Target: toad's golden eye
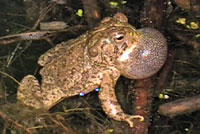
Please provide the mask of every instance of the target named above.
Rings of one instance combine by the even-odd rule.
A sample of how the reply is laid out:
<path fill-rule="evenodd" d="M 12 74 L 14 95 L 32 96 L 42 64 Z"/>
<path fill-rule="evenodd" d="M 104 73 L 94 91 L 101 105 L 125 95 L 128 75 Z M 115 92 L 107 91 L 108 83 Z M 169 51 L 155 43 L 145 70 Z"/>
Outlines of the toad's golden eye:
<path fill-rule="evenodd" d="M 124 37 L 124 34 L 122 33 L 117 33 L 114 38 L 115 43 L 116 42 L 120 42 L 123 41 Z"/>

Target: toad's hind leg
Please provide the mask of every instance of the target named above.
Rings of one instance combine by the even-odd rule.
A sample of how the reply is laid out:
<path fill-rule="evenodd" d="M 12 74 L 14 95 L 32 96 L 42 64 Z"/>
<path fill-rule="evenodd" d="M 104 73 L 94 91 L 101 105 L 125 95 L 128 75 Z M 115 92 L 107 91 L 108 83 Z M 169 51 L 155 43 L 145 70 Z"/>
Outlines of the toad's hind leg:
<path fill-rule="evenodd" d="M 37 109 L 41 109 L 43 104 L 41 94 L 42 92 L 38 81 L 35 77 L 31 75 L 26 75 L 28 76 L 24 77 L 19 86 L 17 95 L 17 99 L 19 100 L 26 105 L 33 107 Z"/>
<path fill-rule="evenodd" d="M 31 75 L 29 75 L 25 77 L 24 78 L 21 82 L 20 86 L 19 86 L 17 95 L 17 99 L 26 105 L 30 106 L 37 109 L 42 109 L 47 110 L 49 109 L 57 103 L 62 100 L 63 93 L 59 90 L 57 90 L 57 87 L 52 87 L 52 84 L 50 87 L 52 88 L 48 90 L 48 85 L 46 85 L 46 87 L 47 89 L 43 90 L 42 89 L 39 84 L 38 80 L 33 76 Z"/>

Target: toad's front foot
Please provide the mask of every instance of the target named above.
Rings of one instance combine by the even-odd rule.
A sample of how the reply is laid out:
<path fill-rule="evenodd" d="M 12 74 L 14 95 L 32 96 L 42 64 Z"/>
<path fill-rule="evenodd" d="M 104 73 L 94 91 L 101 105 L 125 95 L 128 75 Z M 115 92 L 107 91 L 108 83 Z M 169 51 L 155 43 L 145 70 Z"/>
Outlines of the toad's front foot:
<path fill-rule="evenodd" d="M 134 121 L 132 120 L 136 119 L 140 119 L 141 122 L 144 121 L 144 117 L 140 115 L 128 115 L 130 116 L 126 116 L 128 117 L 123 120 L 125 121 L 130 125 L 128 126 L 133 127 L 134 125 Z"/>

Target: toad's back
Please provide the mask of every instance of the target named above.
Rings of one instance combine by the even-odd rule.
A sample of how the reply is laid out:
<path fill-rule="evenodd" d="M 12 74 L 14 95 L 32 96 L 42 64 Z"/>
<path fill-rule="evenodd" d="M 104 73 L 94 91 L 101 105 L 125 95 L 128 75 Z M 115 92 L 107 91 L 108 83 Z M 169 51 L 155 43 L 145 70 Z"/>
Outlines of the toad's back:
<path fill-rule="evenodd" d="M 88 74 L 88 70 L 87 70 L 90 66 L 88 62 L 84 62 L 86 57 L 84 55 L 85 41 L 82 36 L 77 39 L 68 42 L 64 42 L 56 46 L 55 48 L 51 49 L 41 56 L 38 62 L 43 67 L 40 72 L 42 77 L 41 88 L 40 87 L 37 80 L 31 75 L 26 76 L 22 81 L 19 90 L 18 95 L 18 99 L 22 100 L 26 104 L 28 104 L 36 108 L 41 108 L 41 106 L 46 109 L 48 109 L 54 105 L 55 105 L 55 99 L 56 101 L 57 104 L 62 98 L 76 95 L 82 92 L 86 93 L 91 91 L 94 86 L 91 88 L 84 89 L 87 78 L 83 78 L 89 76 L 83 74 Z M 34 104 L 38 102 L 34 100 L 38 97 L 38 100 L 43 100 L 38 104 Z M 27 93 L 32 95 L 27 98 Z M 30 90 L 23 90 L 27 88 L 28 86 Z M 30 92 L 36 92 L 34 95 Z M 54 102 L 51 102 L 52 99 Z M 42 105 L 40 103 L 44 103 Z"/>

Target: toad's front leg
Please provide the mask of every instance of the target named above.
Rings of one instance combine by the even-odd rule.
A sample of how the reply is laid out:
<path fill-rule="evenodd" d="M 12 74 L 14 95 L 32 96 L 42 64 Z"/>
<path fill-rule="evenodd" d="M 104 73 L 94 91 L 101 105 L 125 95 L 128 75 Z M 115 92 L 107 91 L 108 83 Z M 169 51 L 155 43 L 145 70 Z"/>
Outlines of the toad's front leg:
<path fill-rule="evenodd" d="M 103 79 L 101 85 L 101 89 L 99 93 L 99 97 L 103 108 L 106 114 L 110 117 L 114 119 L 119 121 L 123 121 L 127 122 L 130 126 L 131 127 L 133 127 L 133 119 L 138 118 L 141 120 L 144 120 L 143 116 L 137 115 L 129 115 L 124 113 L 122 109 L 117 100 L 115 93 L 115 89 L 114 89 L 116 82 L 116 77 L 112 75 L 115 74 L 109 71 L 106 71 L 103 75 Z"/>

